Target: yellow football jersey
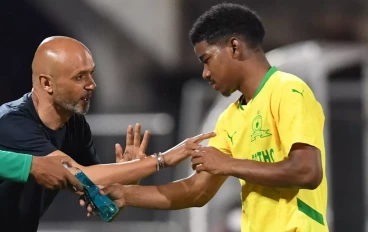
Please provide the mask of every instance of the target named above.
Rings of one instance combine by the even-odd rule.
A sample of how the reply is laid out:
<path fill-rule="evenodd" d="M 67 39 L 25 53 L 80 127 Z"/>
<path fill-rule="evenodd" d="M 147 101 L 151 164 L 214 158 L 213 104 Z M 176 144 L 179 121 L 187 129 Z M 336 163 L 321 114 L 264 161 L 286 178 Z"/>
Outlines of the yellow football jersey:
<path fill-rule="evenodd" d="M 242 232 L 328 232 L 328 226 L 326 221 L 327 201 L 327 182 L 325 174 L 325 152 L 323 132 L 324 124 L 324 115 L 323 110 L 308 85 L 296 76 L 284 72 L 278 71 L 276 67 L 272 67 L 267 73 L 252 100 L 245 105 L 241 104 L 241 98 L 226 109 L 220 116 L 215 129 L 217 136 L 210 140 L 209 145 L 214 147 L 238 159 L 245 159 L 271 163 L 283 161 L 288 158 L 288 153 L 294 143 L 305 143 L 318 148 L 321 153 L 324 176 L 321 184 L 314 190 L 278 188 L 268 187 L 250 183 L 240 180 L 242 190 L 241 194 L 242 204 L 242 219 L 241 224 Z"/>

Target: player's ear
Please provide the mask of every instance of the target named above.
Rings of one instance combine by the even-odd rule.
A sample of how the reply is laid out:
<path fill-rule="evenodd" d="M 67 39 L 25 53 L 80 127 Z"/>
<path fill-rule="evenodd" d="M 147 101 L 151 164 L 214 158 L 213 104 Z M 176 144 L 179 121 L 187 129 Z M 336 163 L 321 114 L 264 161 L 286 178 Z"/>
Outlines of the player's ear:
<path fill-rule="evenodd" d="M 49 75 L 48 75 L 43 74 L 39 75 L 39 82 L 41 86 L 41 88 L 42 88 L 48 92 L 50 94 L 54 93 L 53 92 L 52 77 Z"/>
<path fill-rule="evenodd" d="M 231 39 L 230 37 L 229 43 L 231 51 L 232 56 L 234 59 L 238 59 L 241 58 L 242 54 L 242 45 L 238 39 L 234 37 L 232 37 Z"/>

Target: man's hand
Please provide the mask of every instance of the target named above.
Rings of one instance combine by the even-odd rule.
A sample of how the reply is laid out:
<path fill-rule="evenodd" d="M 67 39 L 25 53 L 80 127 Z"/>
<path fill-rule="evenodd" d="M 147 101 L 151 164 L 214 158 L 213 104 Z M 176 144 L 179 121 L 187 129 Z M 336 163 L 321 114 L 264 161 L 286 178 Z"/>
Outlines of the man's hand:
<path fill-rule="evenodd" d="M 192 168 L 198 172 L 205 171 L 215 175 L 227 175 L 229 167 L 229 161 L 231 161 L 231 157 L 224 153 L 213 147 L 200 147 L 191 153 L 192 157 Z"/>
<path fill-rule="evenodd" d="M 127 131 L 126 141 L 126 145 L 124 153 L 122 148 L 120 144 L 116 144 L 115 146 L 116 160 L 117 163 L 121 162 L 125 162 L 133 160 L 138 159 L 144 158 L 146 155 L 145 153 L 147 148 L 150 137 L 150 131 L 146 130 L 141 144 L 141 125 L 137 123 L 135 126 L 135 130 L 133 133 L 133 127 L 130 125 L 128 126 Z"/>
<path fill-rule="evenodd" d="M 200 143 L 205 140 L 216 136 L 215 132 L 211 132 L 209 133 L 201 134 L 191 138 L 185 140 L 176 146 L 167 151 L 163 153 L 164 157 L 165 166 L 175 166 L 190 156 L 194 150 L 200 147 L 199 143 Z"/>
<path fill-rule="evenodd" d="M 133 128 L 130 124 L 127 129 L 126 144 L 125 152 L 123 154 L 123 150 L 120 144 L 116 144 L 115 147 L 116 159 L 116 163 L 125 162 L 131 161 L 132 160 L 144 158 L 146 155 L 145 153 L 147 148 L 150 137 L 150 131 L 146 130 L 141 144 L 141 125 L 137 123 L 135 126 L 135 131 L 133 131 Z M 138 180 L 129 184 L 134 185 L 139 184 L 140 180 Z"/>
<path fill-rule="evenodd" d="M 68 164 L 68 166 L 73 166 L 74 162 L 70 157 L 66 156 L 49 156 L 41 157 L 33 156 L 31 169 L 30 173 L 35 179 L 37 183 L 47 188 L 52 189 L 65 189 L 69 188 L 70 189 L 79 191 L 83 191 L 82 185 L 76 177 L 72 175 L 68 169 L 63 166 L 64 163 Z"/>

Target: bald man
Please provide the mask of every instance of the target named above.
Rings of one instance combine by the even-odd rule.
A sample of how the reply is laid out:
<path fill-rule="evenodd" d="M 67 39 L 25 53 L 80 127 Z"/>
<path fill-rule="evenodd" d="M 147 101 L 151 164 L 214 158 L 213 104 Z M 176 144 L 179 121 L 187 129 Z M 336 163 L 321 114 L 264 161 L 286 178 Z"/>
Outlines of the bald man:
<path fill-rule="evenodd" d="M 100 165 L 93 143 L 91 130 L 84 116 L 88 111 L 92 94 L 97 86 L 92 76 L 95 66 L 91 52 L 80 42 L 71 38 L 58 36 L 45 39 L 40 45 L 35 53 L 32 65 L 33 76 L 32 74 L 33 90 L 17 100 L 5 104 L 0 107 L 0 150 L 3 150 L 44 157 L 58 157 L 62 159 L 68 156 L 74 160 L 72 165 L 81 169 L 95 183 L 101 185 L 108 185 L 116 183 L 126 184 L 137 181 L 166 167 L 174 166 L 190 156 L 191 152 L 198 147 L 199 142 L 214 136 L 212 133 L 196 136 L 163 153 L 146 157 L 144 153 L 147 146 L 149 134 L 145 134 L 141 145 L 140 142 L 140 125 L 136 125 L 135 133 L 132 126 L 128 127 L 125 151 L 123 157 L 121 145 L 116 147 L 117 161 L 127 161 L 131 159 L 135 161 Z M 7 180 L 0 184 L 0 223 L 3 228 L 10 228 L 15 232 L 30 232 L 37 231 L 40 218 L 45 212 L 59 191 L 47 189 L 42 186 L 31 176 L 26 183 L 19 183 Z M 50 176 L 62 181 L 58 172 L 49 172 Z"/>

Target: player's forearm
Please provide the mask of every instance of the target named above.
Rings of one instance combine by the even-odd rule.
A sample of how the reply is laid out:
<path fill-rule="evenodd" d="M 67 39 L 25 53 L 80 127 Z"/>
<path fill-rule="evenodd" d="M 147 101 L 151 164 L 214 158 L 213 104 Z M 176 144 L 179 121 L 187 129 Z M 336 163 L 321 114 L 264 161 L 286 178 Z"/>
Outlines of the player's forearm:
<path fill-rule="evenodd" d="M 137 207 L 146 208 L 157 209 L 174 210 L 187 208 L 194 207 L 198 207 L 202 206 L 207 203 L 209 199 L 197 188 L 193 182 L 193 179 L 190 178 L 164 185 L 156 186 L 124 186 L 124 198 L 126 205 Z"/>
<path fill-rule="evenodd" d="M 236 177 L 255 184 L 267 186 L 271 187 L 288 188 L 314 189 L 318 186 L 320 182 L 314 169 L 307 166 L 301 163 L 295 163 L 288 159 L 280 162 L 272 163 L 266 163 L 249 160 L 232 159 L 228 164 L 228 169 L 226 174 Z"/>
<path fill-rule="evenodd" d="M 134 182 L 146 177 L 156 172 L 157 170 L 157 158 L 149 156 L 142 159 L 123 163 L 105 164 L 96 165 L 87 167 L 81 166 L 79 167 L 95 184 L 102 185 L 108 185 L 118 183 L 122 184 L 126 184 Z"/>

